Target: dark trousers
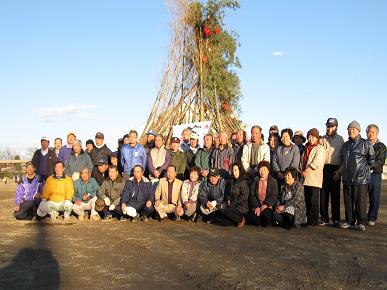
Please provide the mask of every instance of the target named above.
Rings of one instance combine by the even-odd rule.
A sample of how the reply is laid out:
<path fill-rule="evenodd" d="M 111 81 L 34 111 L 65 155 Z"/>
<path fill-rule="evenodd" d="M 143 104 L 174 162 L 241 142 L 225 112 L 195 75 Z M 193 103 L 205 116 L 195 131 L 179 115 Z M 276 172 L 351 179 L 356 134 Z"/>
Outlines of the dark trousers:
<path fill-rule="evenodd" d="M 255 211 L 250 211 L 247 216 L 247 222 L 252 225 L 267 227 L 265 226 L 271 226 L 273 223 L 273 213 L 272 209 L 268 208 L 267 208 L 262 212 L 261 212 L 260 216 L 258 216 L 253 212 Z"/>
<path fill-rule="evenodd" d="M 245 215 L 238 210 L 238 209 L 231 207 L 227 207 L 224 211 L 222 217 L 220 221 L 220 224 L 225 226 L 239 224 L 242 220 L 244 216 Z"/>
<path fill-rule="evenodd" d="M 345 215 L 345 220 L 347 223 L 354 224 L 357 220 L 357 224 L 366 224 L 366 209 L 367 211 L 366 197 L 368 189 L 368 184 L 363 184 L 361 185 L 344 185 L 343 188 L 344 193 Z"/>
<path fill-rule="evenodd" d="M 381 186 L 381 182 L 382 178 L 380 173 L 372 173 L 371 176 L 370 184 L 368 185 L 369 201 L 369 207 L 367 217 L 368 215 L 368 220 L 372 221 L 376 221 L 377 219 L 379 207 L 380 200 Z"/>
<path fill-rule="evenodd" d="M 273 216 L 274 222 L 278 225 L 289 229 L 293 226 L 294 222 L 294 215 L 284 212 L 280 213 L 274 213 Z"/>
<path fill-rule="evenodd" d="M 335 180 L 333 179 L 334 171 L 338 170 L 339 166 L 328 164 L 324 166 L 323 177 L 323 185 L 320 191 L 320 213 L 322 221 L 328 223 L 329 221 L 329 215 L 328 211 L 329 199 L 330 198 L 331 205 L 332 221 L 340 221 L 340 185 L 341 179 Z"/>
<path fill-rule="evenodd" d="M 311 186 L 304 186 L 305 203 L 306 207 L 307 220 L 307 224 L 313 226 L 314 226 L 318 225 L 319 219 L 319 198 L 320 188 Z"/>
<path fill-rule="evenodd" d="M 34 199 L 34 200 L 22 202 L 19 206 L 19 210 L 18 211 L 14 213 L 15 218 L 19 220 L 30 220 L 36 215 L 36 211 L 39 205 L 40 201 L 40 199 Z"/>

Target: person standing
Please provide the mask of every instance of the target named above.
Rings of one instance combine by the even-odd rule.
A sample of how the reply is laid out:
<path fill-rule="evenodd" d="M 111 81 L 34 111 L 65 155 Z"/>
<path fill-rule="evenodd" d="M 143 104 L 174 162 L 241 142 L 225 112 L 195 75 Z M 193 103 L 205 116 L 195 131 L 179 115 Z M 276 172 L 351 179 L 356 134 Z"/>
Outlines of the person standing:
<path fill-rule="evenodd" d="M 342 163 L 338 171 L 335 172 L 335 178 L 339 178 L 340 174 L 342 174 L 344 198 L 345 210 L 345 221 L 340 227 L 346 229 L 353 227 L 357 224 L 356 228 L 359 230 L 364 231 L 367 217 L 367 206 L 366 197 L 371 177 L 371 169 L 374 165 L 375 158 L 375 154 L 373 146 L 367 140 L 362 138 L 360 134 L 361 128 L 359 123 L 355 120 L 349 124 L 347 129 L 348 131 L 349 140 L 344 143 L 341 153 L 342 155 Z"/>
<path fill-rule="evenodd" d="M 110 159 L 110 156 L 112 152 L 107 146 L 104 141 L 104 134 L 100 132 L 97 132 L 95 136 L 95 146 L 92 152 L 92 154 L 91 156 L 94 166 L 97 166 L 98 161 L 102 158 L 104 157 Z"/>
<path fill-rule="evenodd" d="M 167 168 L 171 163 L 171 153 L 165 148 L 164 141 L 164 137 L 160 134 L 155 135 L 155 147 L 150 150 L 148 154 L 147 163 L 149 171 L 149 178 L 153 184 L 154 183 L 164 176 Z"/>
<path fill-rule="evenodd" d="M 386 155 L 386 147 L 378 138 L 379 132 L 379 128 L 376 124 L 371 124 L 367 126 L 367 137 L 370 144 L 372 144 L 375 154 L 375 161 L 371 167 L 371 177 L 370 182 L 368 187 L 369 197 L 369 207 L 367 216 L 368 218 L 368 225 L 374 226 L 378 216 L 378 212 L 380 199 L 381 187 L 381 178 L 383 171 L 383 167 L 385 163 Z"/>
<path fill-rule="evenodd" d="M 41 149 L 39 149 L 35 151 L 32 159 L 32 163 L 34 166 L 39 176 L 41 181 L 45 181 L 46 180 L 48 176 L 52 175 L 54 172 L 54 168 L 56 160 L 57 162 L 57 157 L 54 151 L 49 148 L 49 144 L 50 142 L 48 138 L 46 137 L 42 137 L 41 140 Z"/>
<path fill-rule="evenodd" d="M 171 147 L 170 152 L 172 157 L 171 162 L 171 164 L 175 166 L 177 174 L 177 178 L 181 180 L 184 180 L 184 175 L 186 170 L 186 166 L 187 160 L 185 154 L 179 149 L 180 145 L 180 139 L 176 137 L 172 137 L 171 140 Z"/>
<path fill-rule="evenodd" d="M 319 195 L 323 180 L 323 171 L 326 155 L 324 147 L 319 143 L 319 131 L 315 128 L 313 128 L 308 131 L 307 135 L 308 143 L 306 144 L 306 148 L 301 158 L 301 175 L 304 181 L 304 191 L 307 219 L 307 224 L 310 226 L 315 226 L 319 224 Z"/>
<path fill-rule="evenodd" d="M 208 174 L 210 167 L 210 155 L 212 151 L 213 145 L 213 138 L 211 134 L 206 134 L 203 139 L 204 139 L 204 146 L 200 148 L 199 149 L 196 155 L 195 160 L 195 166 L 201 169 L 201 176 L 205 178 L 209 175 Z"/>
<path fill-rule="evenodd" d="M 74 142 L 76 139 L 76 134 L 73 132 L 69 132 L 67 135 L 67 144 L 64 145 L 60 150 L 58 155 L 58 159 L 64 163 L 65 163 L 70 156 L 72 151 L 72 147 Z"/>
<path fill-rule="evenodd" d="M 329 215 L 328 211 L 329 197 L 331 201 L 331 205 L 332 221 L 335 227 L 340 225 L 340 195 L 341 179 L 334 179 L 334 173 L 338 170 L 341 163 L 341 150 L 344 143 L 343 137 L 337 133 L 338 123 L 337 118 L 329 118 L 326 123 L 326 135 L 322 137 L 320 141 L 322 144 L 327 143 L 326 158 L 323 173 L 323 185 L 320 194 L 320 213 L 322 222 L 321 225 L 325 225 L 329 224 Z"/>
<path fill-rule="evenodd" d="M 147 156 L 144 147 L 138 143 L 138 134 L 136 130 L 131 130 L 128 135 L 129 137 L 129 144 L 121 146 L 120 162 L 123 169 L 123 176 L 124 180 L 128 180 L 133 174 L 132 170 L 133 170 L 134 166 L 139 165 L 144 169 L 146 168 L 147 160 Z"/>
<path fill-rule="evenodd" d="M 213 150 L 211 154 L 211 168 L 215 168 L 219 170 L 220 174 L 221 177 L 226 180 L 230 178 L 231 172 L 231 166 L 234 162 L 235 157 L 233 148 L 228 144 L 228 136 L 226 132 L 222 132 L 219 136 L 220 139 L 220 143 L 218 147 L 214 149 Z"/>
<path fill-rule="evenodd" d="M 246 132 L 243 130 L 241 129 L 236 132 L 236 137 L 235 142 L 233 145 L 234 152 L 235 156 L 235 161 L 240 162 L 241 162 L 241 159 L 243 151 L 243 147 L 246 143 Z"/>
<path fill-rule="evenodd" d="M 72 152 L 70 156 L 66 162 L 65 163 L 65 173 L 66 175 L 71 177 L 74 182 L 78 179 L 79 179 L 81 170 L 85 168 L 86 167 L 88 168 L 90 173 L 92 172 L 93 168 L 93 164 L 89 154 L 85 153 L 82 148 L 82 142 L 79 140 L 75 140 L 72 147 Z"/>
<path fill-rule="evenodd" d="M 59 153 L 61 148 L 62 148 L 62 139 L 58 137 L 56 139 L 55 137 L 54 144 L 54 151 L 56 155 L 57 159 L 59 157 Z"/>

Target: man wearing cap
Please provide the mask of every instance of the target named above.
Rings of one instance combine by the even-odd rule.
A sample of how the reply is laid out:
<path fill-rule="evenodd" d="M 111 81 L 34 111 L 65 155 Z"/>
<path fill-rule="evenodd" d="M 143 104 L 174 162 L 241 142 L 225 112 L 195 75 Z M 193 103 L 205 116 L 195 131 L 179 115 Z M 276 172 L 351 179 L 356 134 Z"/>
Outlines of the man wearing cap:
<path fill-rule="evenodd" d="M 72 152 L 70 156 L 66 162 L 65 163 L 65 174 L 68 176 L 72 177 L 73 181 L 75 181 L 79 179 L 80 173 L 83 168 L 88 168 L 90 173 L 92 172 L 93 168 L 93 164 L 91 159 L 89 155 L 83 151 L 82 146 L 82 142 L 79 140 L 75 140 L 72 147 Z"/>
<path fill-rule="evenodd" d="M 109 176 L 108 173 L 109 173 L 108 170 L 109 166 L 108 163 L 108 159 L 107 157 L 103 157 L 99 159 L 97 163 L 97 166 L 93 168 L 92 173 L 92 177 L 96 180 L 99 185 L 100 186 L 101 186 L 103 181 Z"/>
<path fill-rule="evenodd" d="M 76 134 L 73 132 L 69 132 L 67 135 L 67 144 L 66 144 L 60 149 L 58 157 L 59 160 L 65 163 L 70 156 L 72 150 L 72 146 L 74 142 L 76 139 Z"/>
<path fill-rule="evenodd" d="M 144 146 L 144 148 L 147 154 L 148 154 L 151 149 L 155 147 L 154 138 L 155 140 L 156 133 L 153 129 L 146 134 L 147 140 Z"/>
<path fill-rule="evenodd" d="M 61 148 L 62 148 L 62 139 L 58 137 L 56 139 L 55 137 L 54 143 L 54 147 L 53 149 L 55 153 L 57 158 L 59 157 L 59 153 Z"/>
<path fill-rule="evenodd" d="M 329 214 L 328 212 L 329 196 L 331 200 L 331 205 L 332 221 L 335 227 L 340 225 L 340 195 L 341 179 L 334 178 L 334 174 L 339 168 L 342 161 L 341 156 L 341 150 L 344 143 L 344 138 L 337 133 L 338 123 L 337 118 L 329 118 L 326 123 L 326 134 L 321 138 L 320 142 L 326 149 L 326 158 L 323 173 L 323 185 L 320 194 L 320 213 L 322 222 L 321 225 L 327 225 L 329 222 Z"/>
<path fill-rule="evenodd" d="M 368 225 L 374 226 L 377 219 L 380 199 L 381 187 L 381 176 L 383 172 L 383 167 L 385 163 L 386 155 L 386 147 L 383 143 L 379 141 L 378 136 L 379 132 L 379 128 L 376 124 L 371 124 L 367 126 L 367 136 L 369 143 L 373 146 L 375 153 L 375 161 L 371 168 L 371 177 L 370 182 L 368 187 L 369 197 L 369 208 L 367 216 L 368 218 Z"/>
<path fill-rule="evenodd" d="M 257 175 L 257 171 L 255 169 L 259 162 L 263 160 L 270 162 L 270 149 L 268 145 L 264 143 L 261 137 L 262 127 L 256 125 L 251 128 L 251 142 L 246 144 L 243 148 L 243 151 L 241 159 L 244 168 L 251 178 L 253 178 Z"/>
<path fill-rule="evenodd" d="M 185 154 L 180 150 L 179 149 L 180 143 L 180 139 L 176 137 L 172 137 L 171 140 L 171 147 L 170 152 L 172 157 L 171 164 L 175 166 L 177 174 L 177 178 L 181 180 L 184 180 L 184 176 L 186 169 L 187 162 Z"/>
<path fill-rule="evenodd" d="M 167 168 L 171 163 L 171 153 L 165 148 L 164 141 L 164 137 L 160 134 L 155 135 L 155 148 L 151 149 L 148 155 L 147 162 L 148 167 L 149 171 L 149 176 L 152 183 L 157 182 L 159 178 L 162 178 L 165 174 Z"/>
<path fill-rule="evenodd" d="M 41 198 L 42 199 L 37 210 L 37 215 L 42 218 L 49 214 L 52 220 L 56 220 L 60 212 L 64 212 L 64 220 L 69 220 L 72 211 L 73 205 L 72 201 L 74 194 L 74 188 L 72 179 L 64 174 L 65 168 L 63 161 L 57 161 L 54 168 L 55 174 L 48 177 L 45 184 Z"/>
<path fill-rule="evenodd" d="M 124 180 L 128 180 L 133 174 L 132 169 L 137 165 L 141 165 L 145 169 L 147 161 L 147 156 L 145 150 L 142 145 L 137 142 L 138 134 L 136 130 L 131 130 L 128 135 L 129 135 L 129 144 L 122 146 L 121 151 L 120 161 L 123 169 L 123 176 Z"/>
<path fill-rule="evenodd" d="M 120 202 L 121 206 L 117 208 L 120 210 L 116 214 L 120 216 L 122 215 L 130 217 L 132 221 L 135 221 L 139 216 L 142 221 L 146 221 L 151 216 L 154 211 L 153 202 L 154 204 L 154 193 L 152 190 L 152 185 L 150 181 L 144 176 L 144 168 L 140 165 L 135 165 L 133 169 L 133 177 L 129 178 L 126 182 L 123 190 Z"/>
<path fill-rule="evenodd" d="M 93 220 L 100 220 L 99 216 L 95 209 L 95 205 L 97 198 L 96 194 L 99 188 L 99 186 L 95 179 L 91 177 L 91 173 L 90 168 L 86 167 L 80 170 L 80 178 L 75 181 L 74 184 L 73 210 L 75 214 L 77 214 L 79 220 L 84 220 L 85 214 L 85 210 L 91 210 L 90 219 Z"/>
<path fill-rule="evenodd" d="M 300 155 L 302 155 L 305 149 L 305 145 L 304 144 L 306 140 L 302 131 L 301 130 L 296 130 L 292 139 L 293 143 L 297 145 L 299 149 L 300 153 Z"/>
<path fill-rule="evenodd" d="M 211 162 L 210 155 L 212 151 L 213 147 L 213 136 L 210 134 L 206 134 L 204 137 L 204 143 L 203 147 L 199 148 L 198 152 L 196 153 L 195 162 L 195 166 L 201 169 L 201 177 L 202 175 L 205 179 L 208 175 L 208 173 L 211 165 L 210 162 Z"/>
<path fill-rule="evenodd" d="M 120 201 L 124 186 L 125 186 L 125 182 L 119 174 L 118 170 L 116 166 L 110 165 L 108 171 L 108 178 L 105 179 L 99 189 L 97 195 L 98 199 L 96 202 L 96 211 L 102 212 L 103 218 L 106 220 L 111 219 L 113 213 L 120 212 Z"/>
<path fill-rule="evenodd" d="M 54 151 L 49 148 L 49 139 L 46 137 L 42 137 L 41 140 L 41 149 L 39 149 L 35 151 L 32 159 L 32 163 L 36 169 L 37 173 L 40 177 L 41 181 L 45 181 L 46 180 L 48 176 L 52 175 L 54 172 L 54 168 L 56 160 L 57 162 L 57 157 Z"/>
<path fill-rule="evenodd" d="M 341 173 L 342 177 L 344 197 L 345 211 L 345 222 L 340 226 L 345 229 L 353 227 L 357 224 L 356 228 L 364 232 L 367 219 L 366 213 L 367 209 L 367 204 L 366 197 L 371 175 L 371 169 L 373 166 L 375 159 L 375 154 L 373 146 L 367 140 L 362 138 L 360 134 L 361 128 L 359 122 L 353 120 L 348 126 L 347 131 L 348 129 L 349 140 L 344 143 L 341 151 L 342 159 L 342 163 L 339 169 L 335 174 L 335 178 L 338 179 Z"/>
<path fill-rule="evenodd" d="M 195 159 L 198 149 L 200 148 L 199 143 L 198 141 L 199 137 L 196 133 L 191 133 L 190 142 L 190 146 L 189 150 L 185 152 L 186 162 L 187 166 L 186 167 L 185 175 L 185 179 L 188 179 L 190 174 L 190 169 L 195 166 Z"/>
<path fill-rule="evenodd" d="M 224 202 L 225 192 L 225 188 L 226 184 L 224 180 L 220 176 L 220 171 L 214 167 L 209 170 L 208 179 L 202 182 L 199 188 L 199 195 L 200 209 L 202 213 L 208 217 L 207 222 L 211 223 L 213 220 L 213 214 L 218 210 L 224 210 L 225 206 Z M 198 217 L 198 221 L 200 221 L 201 217 Z"/>
<path fill-rule="evenodd" d="M 182 152 L 187 152 L 190 148 L 190 144 L 191 130 L 190 128 L 186 128 L 182 131 L 181 138 L 182 136 L 181 140 L 180 149 Z"/>
<path fill-rule="evenodd" d="M 167 166 L 166 178 L 161 178 L 156 189 L 155 194 L 155 208 L 159 215 L 160 221 L 164 221 L 168 218 L 168 214 L 173 213 L 175 214 L 175 220 L 179 220 L 184 213 L 181 201 L 180 193 L 183 181 L 176 179 L 176 168 L 172 165 Z"/>
<path fill-rule="evenodd" d="M 104 134 L 100 132 L 97 132 L 95 136 L 95 147 L 92 154 L 92 159 L 94 166 L 97 166 L 98 161 L 103 157 L 105 157 L 109 159 L 112 151 L 110 150 L 104 142 Z"/>

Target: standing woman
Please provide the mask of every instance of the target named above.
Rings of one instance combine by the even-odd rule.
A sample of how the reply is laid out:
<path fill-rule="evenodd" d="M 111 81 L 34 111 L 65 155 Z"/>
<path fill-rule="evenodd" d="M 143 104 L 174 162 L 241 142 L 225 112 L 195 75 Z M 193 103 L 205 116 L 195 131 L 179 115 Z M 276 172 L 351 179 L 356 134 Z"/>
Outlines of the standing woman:
<path fill-rule="evenodd" d="M 273 161 L 275 155 L 278 147 L 279 145 L 279 138 L 278 134 L 270 134 L 268 140 L 267 145 L 269 146 L 270 150 L 270 160 Z M 271 172 L 273 172 L 273 162 L 271 162 Z"/>
<path fill-rule="evenodd" d="M 324 147 L 319 143 L 319 131 L 315 128 L 313 128 L 308 131 L 307 136 L 308 141 L 304 152 L 301 158 L 301 175 L 303 179 L 306 209 L 307 213 L 308 225 L 315 226 L 319 224 L 319 192 L 322 187 L 323 177 L 323 171 L 326 155 Z"/>
<path fill-rule="evenodd" d="M 226 199 L 227 205 L 224 211 L 224 215 L 220 222 L 223 225 L 237 225 L 237 227 L 243 227 L 246 221 L 244 216 L 248 213 L 249 184 L 248 182 L 247 175 L 241 163 L 236 162 L 231 165 L 232 177 L 229 184 L 229 191 L 227 192 Z"/>

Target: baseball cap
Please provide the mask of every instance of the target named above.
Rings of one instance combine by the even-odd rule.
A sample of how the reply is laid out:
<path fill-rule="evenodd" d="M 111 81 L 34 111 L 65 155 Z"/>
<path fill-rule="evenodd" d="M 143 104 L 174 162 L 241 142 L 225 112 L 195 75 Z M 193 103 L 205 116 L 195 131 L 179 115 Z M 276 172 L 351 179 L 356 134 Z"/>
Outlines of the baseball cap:
<path fill-rule="evenodd" d="M 329 118 L 326 123 L 327 128 L 328 127 L 333 126 L 338 126 L 338 122 L 336 118 Z"/>
<path fill-rule="evenodd" d="M 209 177 L 212 176 L 219 176 L 220 174 L 218 169 L 216 168 L 211 168 L 209 171 L 208 177 L 209 175 Z"/>
<path fill-rule="evenodd" d="M 108 164 L 108 160 L 107 157 L 102 157 L 98 160 L 97 164 L 98 166 L 101 165 Z"/>
<path fill-rule="evenodd" d="M 180 139 L 177 137 L 172 137 L 171 140 L 171 144 L 174 143 L 180 143 Z"/>
<path fill-rule="evenodd" d="M 100 132 L 97 132 L 95 136 L 95 138 L 104 139 L 104 134 Z"/>

